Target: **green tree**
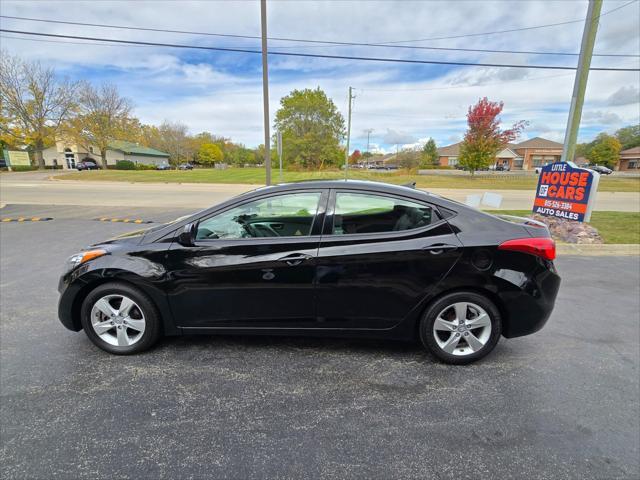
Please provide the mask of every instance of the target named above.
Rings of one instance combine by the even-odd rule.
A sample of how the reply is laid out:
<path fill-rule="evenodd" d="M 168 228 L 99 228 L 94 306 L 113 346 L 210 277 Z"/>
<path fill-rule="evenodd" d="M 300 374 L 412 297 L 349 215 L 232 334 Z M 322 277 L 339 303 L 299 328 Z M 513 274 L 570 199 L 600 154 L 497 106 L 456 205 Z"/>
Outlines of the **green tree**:
<path fill-rule="evenodd" d="M 621 145 L 621 149 L 624 150 L 635 147 L 640 146 L 640 124 L 634 125 L 625 127 L 620 129 L 615 132 L 615 136 Z"/>
<path fill-rule="evenodd" d="M 403 168 L 412 169 L 418 167 L 421 160 L 421 152 L 414 150 L 409 149 L 405 149 L 396 154 L 395 161 L 399 166 Z"/>
<path fill-rule="evenodd" d="M 467 115 L 468 129 L 463 140 L 460 150 L 459 163 L 473 175 L 475 171 L 489 166 L 494 160 L 497 153 L 508 143 L 515 140 L 526 124 L 525 122 L 518 122 L 509 129 L 501 130 L 498 116 L 502 111 L 504 106 L 503 102 L 493 102 L 484 97 L 476 104 L 470 107 Z"/>
<path fill-rule="evenodd" d="M 283 153 L 286 162 L 302 168 L 315 169 L 321 169 L 327 165 L 336 165 L 343 162 L 344 151 L 340 144 L 344 136 L 344 119 L 333 102 L 321 89 L 293 90 L 288 96 L 282 98 L 275 119 L 275 129 L 283 134 Z"/>
<path fill-rule="evenodd" d="M 439 165 L 439 157 L 437 147 L 435 141 L 431 138 L 425 143 L 425 144 L 422 150 L 420 166 L 425 167 L 435 165 Z"/>
<path fill-rule="evenodd" d="M 213 143 L 205 143 L 201 144 L 197 153 L 197 158 L 200 164 L 211 165 L 217 162 L 221 162 L 223 159 L 223 152 L 217 144 Z"/>
<path fill-rule="evenodd" d="M 587 158 L 588 158 L 591 164 L 602 165 L 611 168 L 615 165 L 619 158 L 619 154 L 621 149 L 621 144 L 618 139 L 605 133 L 601 133 L 596 139 L 595 144 L 590 150 Z"/>

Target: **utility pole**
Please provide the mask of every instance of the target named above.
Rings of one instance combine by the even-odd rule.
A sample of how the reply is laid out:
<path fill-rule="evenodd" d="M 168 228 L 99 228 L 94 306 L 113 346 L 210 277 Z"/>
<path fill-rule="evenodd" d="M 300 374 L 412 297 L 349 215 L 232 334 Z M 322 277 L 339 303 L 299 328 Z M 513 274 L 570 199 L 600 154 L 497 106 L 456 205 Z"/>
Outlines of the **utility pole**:
<path fill-rule="evenodd" d="M 282 132 L 278 131 L 277 134 L 277 151 L 279 159 L 279 182 L 283 184 L 283 157 Z"/>
<path fill-rule="evenodd" d="M 266 0 L 261 0 L 261 23 L 262 57 L 263 88 L 264 132 L 265 139 L 264 143 L 265 147 L 265 156 L 266 184 L 267 186 L 271 185 L 270 131 L 269 101 L 268 82 L 268 69 L 267 36 L 267 23 Z"/>
<path fill-rule="evenodd" d="M 575 79 L 570 109 L 565 136 L 561 162 L 573 161 L 575 151 L 578 131 L 580 123 L 585 93 L 592 56 L 602 4 L 602 0 L 589 0 L 588 10 L 583 33 L 581 47 Z"/>
<path fill-rule="evenodd" d="M 353 88 L 350 85 L 349 89 L 348 106 L 348 115 L 347 132 L 347 136 L 345 158 L 345 179 L 349 178 L 348 177 L 349 158 L 350 138 L 351 126 L 352 106 L 352 99 L 355 98 L 352 93 Z"/>

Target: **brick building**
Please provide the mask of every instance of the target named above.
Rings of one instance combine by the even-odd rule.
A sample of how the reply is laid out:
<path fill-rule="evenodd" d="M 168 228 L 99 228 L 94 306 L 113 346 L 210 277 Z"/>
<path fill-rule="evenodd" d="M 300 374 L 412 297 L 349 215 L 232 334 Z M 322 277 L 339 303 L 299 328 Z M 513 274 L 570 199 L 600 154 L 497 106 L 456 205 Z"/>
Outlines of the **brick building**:
<path fill-rule="evenodd" d="M 632 147 L 634 148 L 627 149 L 620 152 L 620 157 L 615 168 L 616 170 L 621 171 L 638 171 L 640 168 L 640 147 Z"/>
<path fill-rule="evenodd" d="M 507 167 L 511 170 L 531 170 L 560 160 L 563 148 L 563 144 L 539 137 L 534 138 L 518 143 L 508 145 L 496 155 L 495 162 L 495 166 L 501 165 Z M 441 166 L 453 166 L 457 165 L 460 152 L 461 141 L 457 143 L 444 147 L 438 148 L 439 160 Z"/>

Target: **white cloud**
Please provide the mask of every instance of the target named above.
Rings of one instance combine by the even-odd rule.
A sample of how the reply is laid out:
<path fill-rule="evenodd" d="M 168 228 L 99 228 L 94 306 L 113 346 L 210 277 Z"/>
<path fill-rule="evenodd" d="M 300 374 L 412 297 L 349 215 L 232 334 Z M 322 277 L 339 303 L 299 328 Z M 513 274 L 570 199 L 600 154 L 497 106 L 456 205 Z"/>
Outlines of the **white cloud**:
<path fill-rule="evenodd" d="M 583 123 L 593 123 L 603 125 L 614 125 L 621 124 L 623 121 L 621 117 L 617 114 L 613 112 L 605 111 L 601 111 L 585 111 L 582 116 Z"/>
<path fill-rule="evenodd" d="M 515 69 L 421 66 L 270 56 L 270 105 L 272 118 L 282 97 L 293 88 L 322 87 L 346 115 L 346 93 L 349 85 L 356 87 L 352 132 L 373 128 L 370 142 L 382 151 L 396 151 L 390 143 L 419 144 L 416 140 L 433 137 L 440 146 L 460 140 L 466 127 L 465 116 L 469 106 L 483 96 L 506 103 L 502 118 L 506 125 L 521 119 L 532 122 L 524 136 L 541 135 L 554 140 L 564 134 L 574 73 Z M 39 60 L 72 77 L 113 82 L 136 103 L 136 114 L 145 122 L 159 122 L 166 119 L 187 123 L 192 131 L 208 130 L 254 146 L 262 142 L 261 73 L 258 56 L 151 47 L 79 45 L 0 38 L 4 49 L 27 58 Z M 588 2 L 537 1 L 506 4 L 500 1 L 474 2 L 421 1 L 409 2 L 379 1 L 364 9 L 361 1 L 268 2 L 269 36 L 370 42 L 411 40 L 567 21 L 584 17 Z M 78 21 L 249 35 L 260 35 L 258 2 L 175 2 L 138 1 L 134 9 L 123 8 L 121 1 L 50 2 L 2 0 L 2 14 Z M 590 72 L 583 124 L 595 130 L 613 128 L 622 122 L 638 122 L 638 72 Z M 583 24 L 573 23 L 557 27 L 527 30 L 506 34 L 416 42 L 411 45 L 519 50 L 578 52 Z M 575 57 L 431 51 L 302 45 L 289 41 L 270 41 L 271 50 L 495 63 L 575 65 Z M 260 41 L 153 32 L 45 24 L 2 19 L 3 28 L 174 43 L 257 48 Z M 638 53 L 637 33 L 640 8 L 639 2 L 602 17 L 595 49 L 597 53 Z M 595 57 L 592 65 L 638 66 L 638 59 Z M 366 134 L 352 137 L 353 148 L 366 149 Z M 622 4 L 604 2 L 604 12 Z M 627 102 L 635 91 L 636 101 Z"/>
<path fill-rule="evenodd" d="M 610 106 L 616 106 L 632 104 L 638 104 L 640 101 L 640 89 L 636 86 L 631 85 L 621 87 L 609 96 L 607 103 Z"/>
<path fill-rule="evenodd" d="M 398 131 L 390 129 L 387 129 L 387 131 L 383 138 L 384 142 L 387 144 L 395 145 L 402 144 L 408 144 L 416 141 L 414 136 L 406 132 Z"/>

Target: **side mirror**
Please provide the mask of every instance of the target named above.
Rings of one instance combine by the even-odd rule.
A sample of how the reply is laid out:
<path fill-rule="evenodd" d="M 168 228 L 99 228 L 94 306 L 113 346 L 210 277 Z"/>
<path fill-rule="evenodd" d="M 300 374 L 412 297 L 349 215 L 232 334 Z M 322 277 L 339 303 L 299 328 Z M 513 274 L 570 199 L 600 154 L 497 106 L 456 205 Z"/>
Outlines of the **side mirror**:
<path fill-rule="evenodd" d="M 197 237 L 198 222 L 193 222 L 185 225 L 183 231 L 179 235 L 177 240 L 180 245 L 187 247 L 191 247 L 195 246 L 195 242 Z"/>

